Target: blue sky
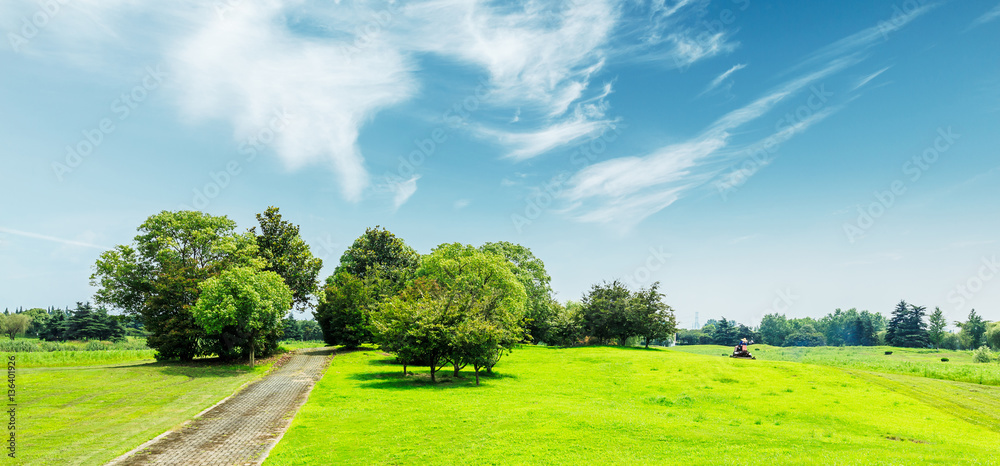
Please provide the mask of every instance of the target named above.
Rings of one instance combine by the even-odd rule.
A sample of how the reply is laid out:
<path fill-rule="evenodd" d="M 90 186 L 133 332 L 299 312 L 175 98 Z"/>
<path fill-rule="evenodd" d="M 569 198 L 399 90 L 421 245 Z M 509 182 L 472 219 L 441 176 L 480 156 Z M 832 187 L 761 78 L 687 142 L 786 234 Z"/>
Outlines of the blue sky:
<path fill-rule="evenodd" d="M 395 2 L 245 2 L 25 1 L 0 4 L 0 122 L 4 142 L 0 146 L 0 307 L 66 305 L 91 298 L 90 267 L 103 248 L 130 242 L 142 220 L 157 211 L 193 208 L 234 218 L 243 230 L 254 225 L 253 215 L 274 204 L 294 222 L 330 274 L 344 248 L 368 226 L 384 225 L 423 253 L 440 243 L 508 240 L 525 245 L 545 262 L 560 300 L 577 299 L 594 283 L 618 278 L 637 288 L 659 280 L 683 327 L 721 316 L 753 324 L 768 312 L 818 317 L 840 307 L 889 313 L 899 299 L 942 309 L 950 320 L 962 319 L 972 307 L 992 321 L 1000 318 L 999 242 L 1000 220 L 1000 6 L 993 1 L 923 1 L 765 2 L 757 0 L 486 2 L 467 0 Z"/>

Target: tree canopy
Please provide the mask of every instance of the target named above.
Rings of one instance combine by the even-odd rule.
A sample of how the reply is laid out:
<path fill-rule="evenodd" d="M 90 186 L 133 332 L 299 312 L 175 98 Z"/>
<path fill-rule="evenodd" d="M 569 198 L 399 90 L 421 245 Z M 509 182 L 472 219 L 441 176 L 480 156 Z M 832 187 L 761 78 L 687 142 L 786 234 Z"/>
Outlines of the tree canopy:
<path fill-rule="evenodd" d="M 432 381 L 439 369 L 449 362 L 458 369 L 467 364 L 473 364 L 477 373 L 481 367 L 490 372 L 504 352 L 513 348 L 524 336 L 523 323 L 526 298 L 524 287 L 514 274 L 505 258 L 467 245 L 454 243 L 440 245 L 422 260 L 414 281 L 398 295 L 390 299 L 372 315 L 376 338 L 381 346 L 395 352 L 404 364 L 422 360 L 430 365 Z"/>
<path fill-rule="evenodd" d="M 526 307 L 526 329 L 532 340 L 536 342 L 542 341 L 547 342 L 550 338 L 548 332 L 554 315 L 555 303 L 552 297 L 551 279 L 545 268 L 544 263 L 532 253 L 530 249 L 521 245 L 504 241 L 486 243 L 479 248 L 484 251 L 493 253 L 503 257 L 511 264 L 513 272 L 524 287 L 527 296 Z"/>
<path fill-rule="evenodd" d="M 922 319 L 926 312 L 926 307 L 909 304 L 901 300 L 897 305 L 887 326 L 886 343 L 892 346 L 905 347 L 926 347 L 930 345 L 927 332 L 927 323 Z"/>
<path fill-rule="evenodd" d="M 140 226 L 132 244 L 119 246 L 101 254 L 94 266 L 90 284 L 98 287 L 95 301 L 141 317 L 146 330 L 150 332 L 147 344 L 158 351 L 158 358 L 190 360 L 197 356 L 215 353 L 225 358 L 234 356 L 232 346 L 226 342 L 236 337 L 225 332 L 210 339 L 190 313 L 200 294 L 198 284 L 228 269 L 241 266 L 266 267 L 267 261 L 258 257 L 257 241 L 252 233 L 235 234 L 235 222 L 223 216 L 216 216 L 194 211 L 163 212 L 151 216 Z"/>
<path fill-rule="evenodd" d="M 400 238 L 383 228 L 376 227 L 367 229 L 342 255 L 340 263 L 332 275 L 327 278 L 314 315 L 323 332 L 325 341 L 332 345 L 355 346 L 372 340 L 371 315 L 381 304 L 399 293 L 413 277 L 420 262 L 420 256 Z"/>
<path fill-rule="evenodd" d="M 270 206 L 261 214 L 256 214 L 261 233 L 255 236 L 259 256 L 267 262 L 265 270 L 272 271 L 281 276 L 288 287 L 293 291 L 293 303 L 300 308 L 306 308 L 317 289 L 317 277 L 323 265 L 322 259 L 313 257 L 309 247 L 301 237 L 298 226 L 284 220 L 276 207 Z M 256 234 L 256 227 L 252 227 L 250 232 Z"/>
<path fill-rule="evenodd" d="M 200 286 L 202 293 L 192 311 L 195 319 L 209 335 L 220 335 L 228 330 L 237 336 L 236 345 L 250 357 L 250 367 L 254 365 L 255 355 L 275 346 L 283 328 L 282 320 L 292 304 L 293 294 L 280 275 L 271 271 L 262 271 L 249 267 L 237 267 L 223 272 L 219 275 L 205 280 Z"/>

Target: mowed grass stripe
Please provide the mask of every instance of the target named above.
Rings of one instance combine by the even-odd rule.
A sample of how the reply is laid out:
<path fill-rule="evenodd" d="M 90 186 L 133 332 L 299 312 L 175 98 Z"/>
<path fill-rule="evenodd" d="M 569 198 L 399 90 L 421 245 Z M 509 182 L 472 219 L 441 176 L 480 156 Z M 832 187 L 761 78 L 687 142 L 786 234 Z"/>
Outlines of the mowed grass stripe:
<path fill-rule="evenodd" d="M 895 392 L 901 393 L 968 422 L 974 423 L 1000 433 L 1000 387 L 942 380 L 929 379 L 922 377 L 851 370 L 847 370 Z"/>
<path fill-rule="evenodd" d="M 670 351 L 607 347 L 569 348 L 522 347 L 502 361 L 496 376 L 485 378 L 478 388 L 470 371 L 454 380 L 443 371 L 445 383 L 431 385 L 424 374 L 403 378 L 400 367 L 376 350 L 338 355 L 265 464 L 386 464 L 439 463 L 529 464 L 677 462 L 717 464 L 749 458 L 767 458 L 767 464 L 857 463 L 874 464 L 930 463 L 955 464 L 997 461 L 993 452 L 1000 435 L 842 369 L 788 362 L 735 360 Z"/>

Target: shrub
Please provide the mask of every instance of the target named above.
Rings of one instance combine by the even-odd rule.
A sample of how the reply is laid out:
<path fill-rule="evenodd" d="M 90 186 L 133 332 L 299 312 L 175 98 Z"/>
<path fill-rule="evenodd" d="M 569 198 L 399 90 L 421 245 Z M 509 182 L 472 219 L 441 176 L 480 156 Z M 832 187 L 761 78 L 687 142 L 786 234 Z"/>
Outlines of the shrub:
<path fill-rule="evenodd" d="M 821 334 L 808 332 L 804 332 L 800 331 L 787 336 L 783 344 L 785 347 L 796 346 L 814 347 L 819 346 L 824 346 L 826 343 L 825 339 Z"/>
<path fill-rule="evenodd" d="M 944 362 L 948 362 L 950 358 L 944 357 L 940 359 L 942 360 L 940 361 Z"/>
<path fill-rule="evenodd" d="M 992 362 L 994 358 L 993 352 L 986 346 L 984 345 L 973 351 L 973 359 L 972 357 L 974 363 L 985 363 Z"/>
<path fill-rule="evenodd" d="M 885 355 L 889 355 L 893 354 L 893 351 L 885 351 Z"/>
<path fill-rule="evenodd" d="M 93 340 L 88 342 L 84 349 L 84 350 L 89 351 L 99 351 L 108 349 L 109 345 L 102 343 L 104 342 L 98 341 Z"/>
<path fill-rule="evenodd" d="M 35 352 L 39 351 L 38 345 L 30 341 L 20 340 L 0 340 L 0 351 L 5 352 Z"/>
<path fill-rule="evenodd" d="M 53 342 L 43 342 L 39 344 L 40 350 L 48 352 L 61 351 L 73 351 L 79 349 L 75 346 L 70 344 L 59 343 Z"/>

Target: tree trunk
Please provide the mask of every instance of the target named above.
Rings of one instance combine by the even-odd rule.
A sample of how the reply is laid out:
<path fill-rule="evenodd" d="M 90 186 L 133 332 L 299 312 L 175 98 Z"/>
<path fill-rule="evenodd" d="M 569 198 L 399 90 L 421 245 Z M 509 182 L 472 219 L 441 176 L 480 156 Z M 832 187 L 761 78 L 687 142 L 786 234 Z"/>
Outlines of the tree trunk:
<path fill-rule="evenodd" d="M 255 349 L 253 345 L 251 346 L 250 357 L 250 367 L 252 368 L 254 367 L 254 363 Z"/>
<path fill-rule="evenodd" d="M 403 366 L 403 372 L 404 378 L 407 374 L 407 365 L 404 361 Z"/>
<path fill-rule="evenodd" d="M 456 362 L 454 365 L 453 363 L 454 371 L 453 377 L 457 378 L 459 377 L 460 367 Z"/>
<path fill-rule="evenodd" d="M 480 384 L 479 372 L 479 368 L 477 366 L 475 369 L 476 383 L 476 385 L 479 386 Z"/>

